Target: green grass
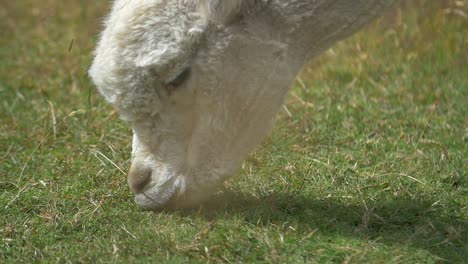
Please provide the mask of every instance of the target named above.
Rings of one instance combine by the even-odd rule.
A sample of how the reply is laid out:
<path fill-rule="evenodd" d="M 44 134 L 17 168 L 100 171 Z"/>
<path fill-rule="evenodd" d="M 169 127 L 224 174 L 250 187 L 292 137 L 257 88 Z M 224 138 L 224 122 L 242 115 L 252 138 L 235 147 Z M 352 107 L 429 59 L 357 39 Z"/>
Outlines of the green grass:
<path fill-rule="evenodd" d="M 467 18 L 432 7 L 436 1 L 416 1 L 393 15 L 379 21 L 352 38 L 338 45 L 305 68 L 295 84 L 286 103 L 287 111 L 280 111 L 273 133 L 247 160 L 238 176 L 229 181 L 209 202 L 194 210 L 154 213 L 140 210 L 134 203 L 123 173 L 129 166 L 131 134 L 129 128 L 95 92 L 86 74 L 102 17 L 106 12 L 108 3 L 91 1 L 72 2 L 23 0 L 5 2 L 0 5 L 0 263 L 110 263 L 180 262 L 375 263 L 466 263 L 468 256 L 468 183 L 467 175 L 468 106 L 468 22 Z"/>

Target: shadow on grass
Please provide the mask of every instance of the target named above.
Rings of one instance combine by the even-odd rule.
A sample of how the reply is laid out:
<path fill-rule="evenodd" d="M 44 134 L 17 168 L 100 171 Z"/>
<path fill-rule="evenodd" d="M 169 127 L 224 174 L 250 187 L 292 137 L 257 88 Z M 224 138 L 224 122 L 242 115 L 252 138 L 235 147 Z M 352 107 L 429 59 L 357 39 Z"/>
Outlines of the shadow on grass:
<path fill-rule="evenodd" d="M 390 198 L 388 200 L 366 201 L 367 204 L 356 205 L 335 199 L 312 199 L 300 194 L 273 194 L 261 197 L 256 197 L 240 193 L 226 191 L 208 203 L 204 204 L 202 208 L 185 211 L 180 213 L 193 216 L 194 213 L 210 221 L 215 221 L 222 215 L 241 215 L 247 223 L 258 225 L 281 224 L 285 222 L 296 223 L 300 227 L 315 230 L 325 236 L 350 236 L 367 241 L 374 240 L 387 245 L 398 245 L 420 248 L 450 262 L 462 262 L 468 258 L 468 249 L 464 246 L 468 244 L 467 234 L 468 226 L 466 220 L 455 217 L 453 212 L 454 208 L 439 208 L 431 202 L 414 199 Z"/>

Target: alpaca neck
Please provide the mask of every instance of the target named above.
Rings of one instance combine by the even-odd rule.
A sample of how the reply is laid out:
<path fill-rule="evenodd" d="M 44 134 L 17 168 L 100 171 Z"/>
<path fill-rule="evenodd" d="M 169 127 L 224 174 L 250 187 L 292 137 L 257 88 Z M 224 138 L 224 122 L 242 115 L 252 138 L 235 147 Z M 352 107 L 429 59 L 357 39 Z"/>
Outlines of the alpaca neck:
<path fill-rule="evenodd" d="M 271 28 L 269 32 L 281 40 L 291 46 L 291 48 L 297 51 L 297 55 L 306 60 L 318 55 L 335 43 L 351 35 L 383 13 L 395 1 L 389 0 L 291 0 L 287 1 L 281 0 L 259 0 L 246 5 L 243 11 L 246 15 L 247 19 L 255 20 L 259 23 Z"/>

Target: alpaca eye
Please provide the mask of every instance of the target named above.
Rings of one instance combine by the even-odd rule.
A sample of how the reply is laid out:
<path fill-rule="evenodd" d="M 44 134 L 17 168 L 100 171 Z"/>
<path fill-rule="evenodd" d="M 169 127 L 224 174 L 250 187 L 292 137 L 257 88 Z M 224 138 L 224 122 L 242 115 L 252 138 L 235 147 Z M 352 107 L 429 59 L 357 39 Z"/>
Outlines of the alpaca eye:
<path fill-rule="evenodd" d="M 185 68 L 184 69 L 184 70 L 178 75 L 173 79 L 166 83 L 168 87 L 168 89 L 173 90 L 181 85 L 190 77 L 191 71 L 191 67 L 189 66 Z"/>

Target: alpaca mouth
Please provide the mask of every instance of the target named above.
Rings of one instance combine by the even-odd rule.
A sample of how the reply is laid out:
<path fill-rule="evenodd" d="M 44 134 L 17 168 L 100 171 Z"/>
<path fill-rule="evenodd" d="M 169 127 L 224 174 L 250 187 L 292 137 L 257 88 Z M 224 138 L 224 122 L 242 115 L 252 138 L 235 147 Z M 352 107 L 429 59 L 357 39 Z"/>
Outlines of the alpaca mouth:
<path fill-rule="evenodd" d="M 177 199 L 179 191 L 177 186 L 170 181 L 163 184 L 151 186 L 151 184 L 147 186 L 144 191 L 135 194 L 135 198 L 134 199 L 138 206 L 146 210 L 161 210 L 167 208 L 171 208 L 175 206 L 175 202 Z"/>
<path fill-rule="evenodd" d="M 186 177 L 180 176 L 173 179 L 169 180 L 161 184 L 161 183 L 153 185 L 150 182 L 143 191 L 135 194 L 135 201 L 138 206 L 145 210 L 150 210 L 157 211 L 167 209 L 171 210 L 191 208 L 206 200 L 218 185 L 214 185 L 209 188 L 200 188 L 193 185 L 193 182 L 189 183 L 186 182 Z"/>

